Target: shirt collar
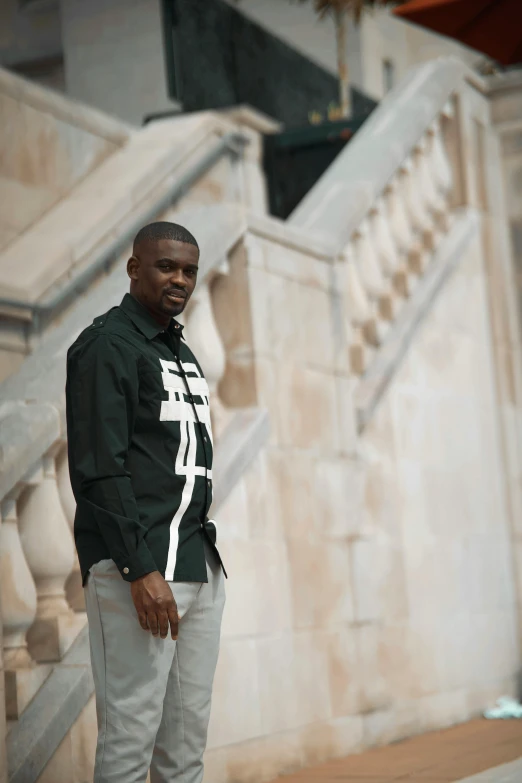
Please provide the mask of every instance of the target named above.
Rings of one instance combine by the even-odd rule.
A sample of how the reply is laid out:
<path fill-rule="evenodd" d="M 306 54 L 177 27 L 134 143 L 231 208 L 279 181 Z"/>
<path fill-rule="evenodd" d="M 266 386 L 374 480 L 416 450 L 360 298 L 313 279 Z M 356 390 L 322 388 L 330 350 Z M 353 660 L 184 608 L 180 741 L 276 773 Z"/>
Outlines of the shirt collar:
<path fill-rule="evenodd" d="M 178 336 L 182 336 L 183 326 L 173 319 L 171 321 L 168 328 L 165 330 L 160 325 L 140 302 L 134 298 L 131 294 L 127 293 L 121 302 L 120 307 L 147 339 L 151 340 L 159 334 L 165 331 L 169 332 Z"/>

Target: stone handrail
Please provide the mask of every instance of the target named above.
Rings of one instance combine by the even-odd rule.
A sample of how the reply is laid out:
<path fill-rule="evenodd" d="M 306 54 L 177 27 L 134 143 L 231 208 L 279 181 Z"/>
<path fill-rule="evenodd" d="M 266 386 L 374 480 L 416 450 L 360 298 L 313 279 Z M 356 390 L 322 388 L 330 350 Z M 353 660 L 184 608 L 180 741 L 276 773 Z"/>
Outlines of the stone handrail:
<path fill-rule="evenodd" d="M 437 121 L 455 90 L 464 82 L 470 73 L 469 69 L 456 58 L 448 57 L 431 61 L 411 70 L 401 82 L 384 98 L 365 123 L 363 131 L 356 135 L 290 216 L 289 221 L 292 225 L 319 232 L 337 240 L 340 246 L 344 246 L 357 226 L 401 168 L 405 161 L 412 158 L 420 141 Z"/>
<path fill-rule="evenodd" d="M 85 296 L 26 361 L 20 371 L 1 385 L 0 424 L 0 590 L 2 597 L 3 647 L 6 682 L 6 707 L 8 719 L 17 719 L 48 677 L 53 664 L 62 660 L 85 623 L 80 576 L 74 550 L 72 533 L 75 505 L 68 474 L 64 404 L 65 360 L 67 348 L 81 330 L 97 314 L 118 303 L 127 287 L 125 264 L 119 263 L 101 285 Z M 243 234 L 246 226 L 243 209 L 232 206 L 218 206 L 176 215 L 176 219 L 197 230 L 202 259 L 199 285 L 185 316 L 186 333 L 206 373 L 212 396 L 212 416 L 216 439 L 216 471 L 223 485 L 214 505 L 219 506 L 266 439 L 268 431 L 266 414 L 256 409 L 233 413 L 220 404 L 217 386 L 225 368 L 225 353 L 213 315 L 211 300 L 213 279 L 218 275 L 227 274 L 227 256 Z"/>
<path fill-rule="evenodd" d="M 62 95 L 58 92 L 44 88 L 34 82 L 19 76 L 0 67 L 0 94 L 10 97 L 45 113 L 51 113 L 57 118 L 80 129 L 87 131 L 110 141 L 117 145 L 121 145 L 127 141 L 134 128 L 120 120 L 109 116 L 93 108 L 80 103 Z"/>
<path fill-rule="evenodd" d="M 41 218 L 3 252 L 0 258 L 0 316 L 25 321 L 46 320 L 70 300 L 89 287 L 95 277 L 106 271 L 117 259 L 122 251 L 122 244 L 135 234 L 138 228 L 166 209 L 182 196 L 225 154 L 237 155 L 248 141 L 247 137 L 219 118 L 204 114 L 151 125 L 133 134 L 123 147 L 112 155 L 75 187 L 72 193 Z M 34 248 L 46 246 L 45 259 L 26 268 L 26 274 L 22 280 L 19 274 L 21 261 L 35 256 Z"/>

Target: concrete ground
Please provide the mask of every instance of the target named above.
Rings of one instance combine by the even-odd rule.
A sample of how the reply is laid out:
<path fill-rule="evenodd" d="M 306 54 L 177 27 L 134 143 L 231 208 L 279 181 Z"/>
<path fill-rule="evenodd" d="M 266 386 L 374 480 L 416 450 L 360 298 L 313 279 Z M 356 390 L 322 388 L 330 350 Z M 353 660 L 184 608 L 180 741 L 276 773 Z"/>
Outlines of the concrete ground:
<path fill-rule="evenodd" d="M 455 727 L 419 736 L 388 746 L 371 750 L 301 771 L 278 779 L 277 783 L 395 783 L 405 781 L 413 783 L 522 783 L 522 720 L 496 721 L 478 719 Z"/>

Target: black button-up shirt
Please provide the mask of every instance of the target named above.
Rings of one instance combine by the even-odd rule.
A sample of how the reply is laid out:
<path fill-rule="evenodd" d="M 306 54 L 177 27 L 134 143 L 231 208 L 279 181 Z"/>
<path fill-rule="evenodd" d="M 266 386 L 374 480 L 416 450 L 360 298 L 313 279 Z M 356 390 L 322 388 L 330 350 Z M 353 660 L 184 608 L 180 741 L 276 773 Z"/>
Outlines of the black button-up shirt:
<path fill-rule="evenodd" d="M 199 364 L 181 336 L 182 328 L 174 319 L 165 331 L 137 300 L 127 293 L 121 304 L 96 319 L 78 338 L 68 351 L 67 362 L 66 405 L 70 477 L 77 505 L 74 531 L 83 580 L 93 564 L 103 559 L 113 559 L 124 579 L 131 581 L 157 569 L 170 581 L 207 581 L 204 540 L 208 541 L 215 551 L 216 528 L 207 516 L 212 498 L 212 460 L 213 454 L 208 387 Z"/>

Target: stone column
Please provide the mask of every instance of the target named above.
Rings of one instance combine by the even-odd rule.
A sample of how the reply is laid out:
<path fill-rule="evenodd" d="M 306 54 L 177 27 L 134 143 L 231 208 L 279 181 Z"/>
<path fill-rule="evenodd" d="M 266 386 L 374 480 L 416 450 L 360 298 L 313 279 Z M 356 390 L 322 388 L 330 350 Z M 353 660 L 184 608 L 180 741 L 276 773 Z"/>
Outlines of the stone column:
<path fill-rule="evenodd" d="M 56 468 L 57 484 L 60 498 L 64 513 L 72 534 L 73 532 L 76 503 L 72 490 L 70 481 L 67 448 L 65 443 L 57 455 L 56 462 Z M 78 559 L 75 552 L 73 569 L 66 582 L 66 596 L 69 604 L 74 611 L 85 611 L 85 601 L 80 568 Z"/>
<path fill-rule="evenodd" d="M 228 421 L 228 413 L 219 396 L 218 385 L 224 374 L 226 363 L 226 354 L 213 313 L 210 288 L 212 280 L 207 277 L 192 299 L 187 315 L 187 329 L 190 345 L 203 369 L 210 391 L 210 405 L 214 437 L 218 438 Z M 221 274 L 229 271 L 226 262 L 220 268 Z"/>
<path fill-rule="evenodd" d="M 7 783 L 7 764 L 6 741 L 6 712 L 5 705 L 6 701 L 5 696 L 5 679 L 3 657 L 2 615 L 2 588 L 0 583 L 0 783 Z M 2 521 L 0 517 L 0 536 L 2 528 Z"/>
<path fill-rule="evenodd" d="M 0 527 L 0 591 L 2 595 L 2 608 L 3 645 L 5 676 L 6 715 L 10 719 L 17 719 L 43 682 L 49 672 L 48 667 L 36 667 L 27 649 L 27 635 L 36 617 L 37 598 L 35 585 L 22 549 L 18 525 L 16 500 L 23 487 L 20 487 L 1 503 L 2 523 Z"/>
<path fill-rule="evenodd" d="M 19 509 L 22 546 L 37 588 L 37 610 L 36 619 L 28 634 L 28 643 L 31 654 L 38 661 L 59 661 L 75 638 L 85 621 L 82 617 L 75 615 L 67 604 L 65 593 L 65 584 L 73 568 L 75 555 L 71 532 L 61 504 L 57 483 L 55 465 L 55 449 L 43 458 L 41 466 L 26 482 L 27 487 L 20 498 Z"/>

